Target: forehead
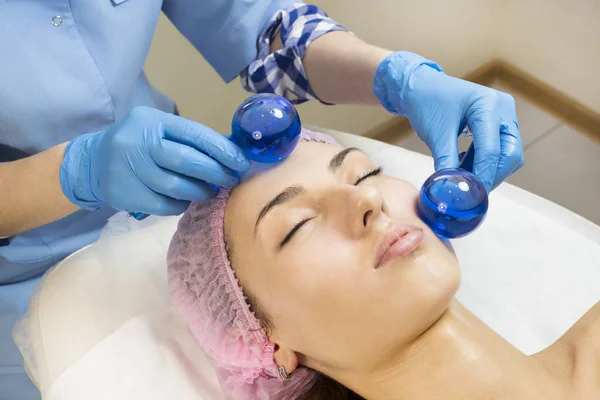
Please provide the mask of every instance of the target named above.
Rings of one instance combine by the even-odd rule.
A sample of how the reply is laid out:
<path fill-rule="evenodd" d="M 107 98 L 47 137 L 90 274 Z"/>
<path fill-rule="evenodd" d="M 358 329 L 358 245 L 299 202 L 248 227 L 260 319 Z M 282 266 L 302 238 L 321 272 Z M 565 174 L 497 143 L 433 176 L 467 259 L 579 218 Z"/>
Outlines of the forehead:
<path fill-rule="evenodd" d="M 339 146 L 316 142 L 299 142 L 294 151 L 282 162 L 275 164 L 253 164 L 249 171 L 245 175 L 240 184 L 232 190 L 230 202 L 242 196 L 246 201 L 250 198 L 267 201 L 287 187 L 294 184 L 304 185 L 317 174 L 327 173 L 328 164 L 332 157 L 344 148 Z"/>
<path fill-rule="evenodd" d="M 283 162 L 273 165 L 257 165 L 252 167 L 249 176 L 245 177 L 240 184 L 232 190 L 226 212 L 226 224 L 234 218 L 237 226 L 239 220 L 243 220 L 254 223 L 258 214 L 264 205 L 288 186 L 295 185 L 307 186 L 318 181 L 322 177 L 329 173 L 328 166 L 331 158 L 341 151 L 344 147 L 316 142 L 300 142 L 295 149 Z"/>

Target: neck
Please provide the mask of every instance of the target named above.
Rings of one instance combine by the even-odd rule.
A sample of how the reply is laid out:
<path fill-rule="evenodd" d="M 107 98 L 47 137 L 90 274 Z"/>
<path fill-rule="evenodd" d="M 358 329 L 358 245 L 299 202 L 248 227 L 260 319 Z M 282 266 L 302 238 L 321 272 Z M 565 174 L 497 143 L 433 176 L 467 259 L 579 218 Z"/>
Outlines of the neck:
<path fill-rule="evenodd" d="M 405 400 L 422 399 L 546 399 L 563 399 L 565 389 L 536 360 L 526 356 L 492 330 L 466 309 L 457 301 L 453 301 L 449 308 L 439 320 L 407 347 L 398 352 L 392 363 L 378 368 L 373 371 L 363 372 L 337 379 L 369 400 L 401 399 Z"/>

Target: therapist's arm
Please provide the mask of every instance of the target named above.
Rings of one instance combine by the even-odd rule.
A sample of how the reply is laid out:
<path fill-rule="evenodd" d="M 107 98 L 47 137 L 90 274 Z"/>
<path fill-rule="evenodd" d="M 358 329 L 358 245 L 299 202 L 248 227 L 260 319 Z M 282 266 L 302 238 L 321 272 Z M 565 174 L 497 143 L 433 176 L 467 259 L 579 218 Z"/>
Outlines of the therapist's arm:
<path fill-rule="evenodd" d="M 284 96 L 293 103 L 315 100 L 328 104 L 344 103 L 381 105 L 390 113 L 406 117 L 419 138 L 429 147 L 435 162 L 435 169 L 455 168 L 460 164 L 456 138 L 466 125 L 473 134 L 473 147 L 475 151 L 472 170 L 489 192 L 521 168 L 524 162 L 522 142 L 513 98 L 508 94 L 447 75 L 438 64 L 419 55 L 405 51 L 391 52 L 368 44 L 354 36 L 328 16 L 318 7 L 299 3 L 275 14 L 268 27 L 258 40 L 258 57 L 240 75 L 242 84 L 248 91 L 273 92 Z"/>
<path fill-rule="evenodd" d="M 296 3 L 290 8 L 278 11 L 271 19 L 257 41 L 259 51 L 256 58 L 240 75 L 242 85 L 247 91 L 278 93 L 296 104 L 311 100 L 317 100 L 327 104 L 352 104 L 381 105 L 373 91 L 374 76 L 380 63 L 393 52 L 366 43 L 333 20 L 319 7 L 302 3 Z"/>
<path fill-rule="evenodd" d="M 335 31 L 327 33 L 313 41 L 307 49 L 302 61 L 310 86 L 320 100 L 327 103 L 340 104 L 359 104 L 380 106 L 380 102 L 373 92 L 373 82 L 376 70 L 381 62 L 393 52 L 369 44 L 349 32 L 343 31 Z M 283 45 L 280 35 L 277 35 L 271 46 L 272 52 L 282 49 Z"/>
<path fill-rule="evenodd" d="M 0 237 L 12 236 L 60 219 L 78 210 L 78 207 L 71 203 L 63 194 L 60 183 L 59 172 L 67 143 L 63 143 L 38 154 L 17 161 L 0 163 Z"/>

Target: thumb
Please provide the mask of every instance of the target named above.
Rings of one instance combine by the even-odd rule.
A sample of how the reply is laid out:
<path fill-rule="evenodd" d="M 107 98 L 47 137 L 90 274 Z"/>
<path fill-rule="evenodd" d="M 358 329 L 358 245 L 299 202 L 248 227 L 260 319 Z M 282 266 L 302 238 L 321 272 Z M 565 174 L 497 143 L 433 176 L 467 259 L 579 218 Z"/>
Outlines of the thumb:
<path fill-rule="evenodd" d="M 458 136 L 456 132 L 449 131 L 439 135 L 436 135 L 434 143 L 430 147 L 434 160 L 435 170 L 437 171 L 450 168 L 457 168 L 459 163 L 458 148 Z"/>
<path fill-rule="evenodd" d="M 161 113 L 161 119 L 165 133 L 165 139 L 189 146 L 207 155 L 225 166 L 237 171 L 244 171 L 249 167 L 250 162 L 239 147 L 225 136 L 218 133 L 206 126 L 196 122 L 181 117 L 166 113 Z"/>
<path fill-rule="evenodd" d="M 488 191 L 491 191 L 494 183 L 500 156 L 501 145 L 500 141 L 499 126 L 493 115 L 487 114 L 470 121 L 470 127 L 473 134 L 473 144 L 475 151 L 473 166 L 473 172 L 476 176 L 484 185 Z"/>

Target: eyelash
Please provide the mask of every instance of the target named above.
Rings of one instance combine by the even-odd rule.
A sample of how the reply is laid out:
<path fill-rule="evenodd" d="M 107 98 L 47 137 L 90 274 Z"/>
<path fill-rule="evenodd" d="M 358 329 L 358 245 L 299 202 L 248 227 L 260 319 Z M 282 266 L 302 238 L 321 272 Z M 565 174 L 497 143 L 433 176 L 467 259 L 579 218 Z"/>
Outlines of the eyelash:
<path fill-rule="evenodd" d="M 357 185 L 364 180 L 370 177 L 378 175 L 382 173 L 383 172 L 383 168 L 381 165 L 373 170 L 363 175 L 355 181 L 354 185 L 356 186 Z"/>
<path fill-rule="evenodd" d="M 280 249 L 286 244 L 290 241 L 294 234 L 306 223 L 313 218 L 306 218 L 295 225 L 284 238 L 280 243 L 279 246 Z M 383 167 L 379 166 L 373 170 L 363 175 L 357 179 L 354 184 L 355 186 L 370 177 L 377 176 L 383 172 Z"/>

